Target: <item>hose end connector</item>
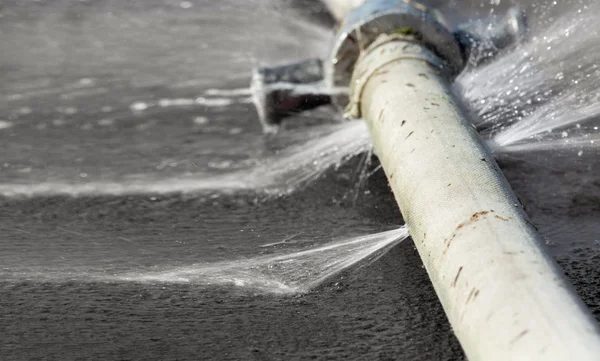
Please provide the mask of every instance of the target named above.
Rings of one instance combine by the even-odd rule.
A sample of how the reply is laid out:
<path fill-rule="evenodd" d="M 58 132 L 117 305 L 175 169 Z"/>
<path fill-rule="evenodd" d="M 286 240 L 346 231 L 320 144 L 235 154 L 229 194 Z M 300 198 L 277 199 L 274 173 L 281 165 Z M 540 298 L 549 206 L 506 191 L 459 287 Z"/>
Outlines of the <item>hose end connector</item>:
<path fill-rule="evenodd" d="M 441 13 L 413 0 L 368 0 L 348 14 L 338 32 L 329 58 L 330 64 L 325 65 L 327 79 L 333 87 L 348 86 L 356 63 L 362 52 L 366 49 L 382 34 L 393 34 L 410 35 L 418 38 L 421 43 L 431 49 L 443 60 L 455 76 L 464 68 L 465 62 L 461 45 L 448 26 Z"/>

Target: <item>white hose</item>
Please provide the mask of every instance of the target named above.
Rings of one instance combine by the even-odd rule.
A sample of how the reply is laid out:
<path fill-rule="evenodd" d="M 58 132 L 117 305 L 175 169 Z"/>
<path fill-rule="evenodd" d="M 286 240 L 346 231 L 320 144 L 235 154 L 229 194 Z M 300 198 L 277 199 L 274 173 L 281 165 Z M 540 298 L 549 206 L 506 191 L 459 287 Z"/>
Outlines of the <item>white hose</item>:
<path fill-rule="evenodd" d="M 417 43 L 394 40 L 370 48 L 368 56 L 364 54 L 356 65 L 353 94 L 359 109 L 369 126 L 376 153 L 379 157 L 416 246 L 454 330 L 469 360 L 600 360 L 600 338 L 596 321 L 580 300 L 544 247 L 539 235 L 527 217 L 489 151 L 470 122 L 466 120 L 454 97 L 449 81 L 435 65 L 434 55 Z M 393 54 L 385 60 L 383 54 Z"/>

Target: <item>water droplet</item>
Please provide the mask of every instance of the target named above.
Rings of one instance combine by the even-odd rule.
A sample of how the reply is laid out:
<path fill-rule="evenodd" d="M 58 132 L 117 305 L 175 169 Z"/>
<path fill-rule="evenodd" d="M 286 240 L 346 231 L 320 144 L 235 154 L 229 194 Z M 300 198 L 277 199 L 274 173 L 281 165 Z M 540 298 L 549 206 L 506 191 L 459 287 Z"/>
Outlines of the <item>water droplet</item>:
<path fill-rule="evenodd" d="M 12 127 L 13 124 L 7 121 L 1 120 L 0 121 L 0 130 L 2 129 L 6 129 Z"/>
<path fill-rule="evenodd" d="M 130 105 L 130 109 L 134 111 L 141 111 L 145 110 L 149 107 L 147 103 L 143 102 L 136 102 Z"/>
<path fill-rule="evenodd" d="M 95 82 L 95 80 L 90 78 L 83 78 L 79 80 L 79 84 L 83 86 L 90 86 L 94 84 Z"/>
<path fill-rule="evenodd" d="M 68 115 L 72 115 L 77 113 L 77 109 L 73 107 L 68 107 L 62 108 L 64 107 L 59 107 L 58 110 L 60 112 Z"/>
<path fill-rule="evenodd" d="M 210 120 L 206 117 L 202 116 L 198 116 L 193 119 L 194 124 L 200 125 L 204 125 L 208 123 L 209 121 Z"/>
<path fill-rule="evenodd" d="M 32 109 L 28 107 L 24 107 L 20 108 L 18 112 L 19 112 L 19 114 L 23 115 L 27 115 L 32 113 Z"/>
<path fill-rule="evenodd" d="M 114 121 L 115 120 L 106 118 L 107 119 L 101 119 L 97 121 L 98 125 L 103 126 L 109 126 L 115 123 L 114 122 Z"/>

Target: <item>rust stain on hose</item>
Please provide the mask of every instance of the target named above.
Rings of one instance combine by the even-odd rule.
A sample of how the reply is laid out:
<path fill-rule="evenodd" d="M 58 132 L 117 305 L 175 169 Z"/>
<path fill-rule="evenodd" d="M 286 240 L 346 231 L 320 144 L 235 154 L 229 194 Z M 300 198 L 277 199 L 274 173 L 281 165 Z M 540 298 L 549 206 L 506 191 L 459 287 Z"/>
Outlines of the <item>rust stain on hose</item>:
<path fill-rule="evenodd" d="M 457 283 L 459 277 L 463 269 L 463 266 L 460 266 L 454 280 L 451 285 L 453 287 L 455 287 Z"/>

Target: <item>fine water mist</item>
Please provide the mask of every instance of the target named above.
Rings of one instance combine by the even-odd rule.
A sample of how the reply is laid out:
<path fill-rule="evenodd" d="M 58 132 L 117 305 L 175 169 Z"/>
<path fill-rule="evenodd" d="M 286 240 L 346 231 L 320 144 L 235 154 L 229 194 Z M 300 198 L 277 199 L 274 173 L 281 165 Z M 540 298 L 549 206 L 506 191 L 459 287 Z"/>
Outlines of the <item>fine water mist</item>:
<path fill-rule="evenodd" d="M 265 157 L 253 160 L 251 165 L 240 165 L 236 171 L 219 174 L 199 173 L 178 177 L 124 182 L 86 182 L 82 183 L 36 182 L 32 184 L 0 184 L 0 194 L 4 196 L 69 195 L 73 196 L 98 195 L 125 195 L 151 193 L 156 194 L 179 193 L 234 193 L 238 191 L 251 191 L 268 195 L 284 195 L 292 192 L 316 179 L 330 168 L 339 166 L 349 159 L 370 149 L 370 141 L 365 123 L 359 120 L 336 125 L 317 126 L 286 135 L 294 144 Z"/>
<path fill-rule="evenodd" d="M 242 10 L 223 4 L 201 12 L 188 8 L 176 9 L 188 21 L 206 21 L 216 14 L 236 18 L 237 35 L 226 34 L 220 47 L 208 41 L 202 49 L 185 49 L 185 54 L 174 43 L 162 51 L 191 55 L 199 50 L 206 58 L 202 63 L 211 65 L 200 70 L 195 67 L 169 68 L 169 72 L 139 69 L 135 53 L 126 52 L 119 40 L 107 42 L 98 31 L 115 19 L 95 16 L 89 19 L 96 27 L 85 30 L 88 37 L 105 47 L 80 56 L 93 55 L 109 47 L 132 67 L 132 72 L 120 74 L 123 79 L 132 78 L 133 93 L 90 112 L 68 104 L 58 106 L 60 119 L 53 119 L 51 125 L 37 123 L 36 128 L 45 131 L 70 125 L 68 117 L 99 118 L 98 125 L 74 124 L 80 138 L 99 143 L 92 149 L 86 149 L 85 154 L 107 154 L 99 160 L 82 158 L 78 172 L 62 165 L 70 160 L 60 160 L 60 168 L 47 163 L 38 152 L 37 137 L 21 137 L 22 129 L 33 126 L 28 120 L 37 110 L 24 104 L 44 104 L 57 97 L 63 102 L 83 101 L 87 104 L 104 95 L 94 92 L 114 86 L 95 76 L 106 67 L 114 68 L 118 59 L 111 57 L 88 62 L 87 76 L 67 86 L 49 78 L 32 83 L 15 82 L 3 84 L 12 116 L 0 120 L 0 131 L 14 135 L 8 138 L 7 151 L 15 160 L 3 164 L 8 176 L 0 185 L 0 194 L 4 196 L 82 195 L 118 195 L 152 193 L 233 193 L 237 191 L 253 191 L 269 195 L 288 194 L 312 181 L 329 168 L 371 148 L 366 126 L 359 121 L 283 131 L 290 142 L 275 154 L 259 149 L 264 146 L 255 114 L 247 122 L 255 122 L 255 127 L 228 127 L 215 122 L 229 112 L 252 112 L 250 88 L 205 88 L 234 68 L 236 76 L 247 83 L 251 68 L 260 62 L 272 63 L 287 60 L 277 55 L 290 53 L 281 42 L 293 45 L 295 57 L 308 57 L 324 54 L 330 30 L 297 17 L 286 26 L 284 34 L 260 44 L 239 31 L 245 26 L 256 27 L 258 32 L 280 27 L 285 18 L 292 17 L 291 10 L 260 6 L 257 15 L 269 17 L 269 22 L 261 25 L 255 16 L 238 22 Z M 594 24 L 600 5 L 591 3 L 587 5 L 575 5 L 565 14 L 549 19 L 543 14 L 531 20 L 533 27 L 528 40 L 481 67 L 467 69 L 457 80 L 456 84 L 480 129 L 496 153 L 522 153 L 535 149 L 553 152 L 569 148 L 575 156 L 596 152 L 600 136 L 598 116 L 600 108 L 597 104 L 600 49 Z M 175 112 L 182 112 L 196 131 L 226 133 L 228 137 L 219 142 L 198 138 L 194 147 L 172 141 L 170 154 L 157 157 L 165 148 L 140 134 L 168 122 L 154 120 Z M 101 149 L 115 146 L 114 142 L 103 144 L 97 136 L 132 121 L 137 128 L 130 148 L 119 154 Z M 39 23 L 45 34 L 52 34 L 58 39 L 57 48 L 64 47 L 60 39 L 74 35 L 51 27 L 54 16 L 49 16 Z M 127 38 L 141 35 L 148 13 L 139 19 L 131 18 L 127 24 Z M 229 58 L 222 62 L 216 61 L 221 49 L 229 47 L 243 49 L 246 58 Z M 78 145 L 65 146 L 62 139 L 48 138 L 58 145 L 45 151 L 62 158 Z M 149 96 L 148 92 L 161 84 L 168 88 L 171 96 Z M 173 8 L 157 6 L 151 13 L 169 19 Z M 41 34 L 30 32 L 23 34 L 23 42 L 39 44 Z M 167 175 L 136 169 L 145 163 Z M 171 29 L 169 37 L 183 36 L 184 29 Z M 180 64 L 181 58 L 165 58 L 160 63 Z M 162 77 L 146 81 L 144 77 L 151 74 Z M 189 79 L 190 72 L 196 72 L 202 77 Z M 178 44 L 192 42 L 186 38 L 181 38 Z M 140 40 L 142 49 L 152 46 Z M 89 92 L 73 97 L 72 92 Z M 178 116 L 169 123 L 183 121 Z M 41 69 L 55 65 L 45 63 Z"/>
<path fill-rule="evenodd" d="M 535 19 L 529 40 L 483 67 L 464 72 L 457 81 L 457 86 L 472 109 L 474 119 L 496 153 L 510 152 L 515 153 L 536 150 L 556 151 L 569 150 L 580 156 L 587 152 L 598 153 L 600 102 L 600 50 L 599 33 L 596 24 L 600 6 L 597 2 L 576 3 L 562 15 L 548 19 Z"/>
<path fill-rule="evenodd" d="M 16 169 L 0 186 L 0 195 L 12 201 L 41 197 L 102 197 L 142 195 L 203 194 L 234 196 L 239 193 L 255 193 L 270 201 L 290 197 L 331 169 L 360 154 L 370 154 L 371 144 L 365 123 L 359 120 L 300 127 L 290 127 L 274 137 L 282 142 L 276 151 L 268 148 L 259 126 L 247 85 L 252 65 L 323 55 L 331 31 L 297 17 L 288 23 L 289 9 L 273 9 L 273 4 L 258 7 L 257 13 L 228 4 L 214 5 L 203 3 L 210 11 L 196 13 L 187 8 L 178 9 L 185 20 L 183 27 L 170 27 L 172 9 L 183 5 L 179 2 L 127 19 L 125 39 L 104 37 L 102 32 L 120 21 L 111 16 L 89 15 L 92 27 L 82 30 L 92 48 L 78 53 L 65 49 L 66 44 L 81 42 L 72 23 L 57 29 L 55 16 L 42 19 L 36 31 L 24 31 L 21 41 L 39 52 L 41 57 L 23 58 L 20 52 L 10 53 L 9 64 L 25 61 L 43 73 L 60 74 L 32 81 L 24 69 L 14 72 L 17 81 L 2 84 L 6 101 L 0 105 L 10 117 L 0 120 L 0 126 L 11 161 L 4 164 L 5 169 Z M 569 150 L 574 157 L 598 152 L 600 101 L 600 43 L 595 24 L 600 4 L 578 5 L 559 17 L 540 21 L 532 28 L 530 39 L 483 66 L 466 70 L 456 81 L 456 90 L 461 94 L 474 120 L 496 154 L 544 151 L 552 158 L 560 150 Z M 10 278 L 67 279 L 145 282 L 182 282 L 196 284 L 233 286 L 274 293 L 305 292 L 335 274 L 362 261 L 375 259 L 409 235 L 405 226 L 395 230 L 295 247 L 291 240 L 264 243 L 243 258 L 233 253 L 225 259 L 163 264 L 158 268 L 128 266 L 108 275 L 97 269 L 90 271 L 83 265 L 78 272 L 18 272 Z M 74 166 L 69 152 L 93 153 L 101 147 L 121 149 L 121 153 L 105 152 L 111 156 L 96 158 L 69 178 L 62 173 Z M 81 145 L 65 148 L 64 129 L 69 126 L 94 141 L 101 134 L 110 140 L 88 151 Z M 38 151 L 38 139 L 51 139 L 47 152 L 56 152 L 55 165 L 45 165 L 44 150 Z M 42 54 L 60 52 L 73 53 L 63 61 L 39 64 Z M 196 45 L 197 22 L 216 24 Z M 286 30 L 259 42 L 252 33 L 267 33 L 274 28 Z M 119 168 L 114 174 L 90 177 L 94 169 Z M 66 81 L 58 70 L 71 65 L 77 70 Z M 33 116 L 49 105 L 57 112 L 45 112 L 43 123 Z M 152 172 L 132 170 L 150 159 Z M 145 55 L 161 53 L 155 62 L 144 63 Z M 54 46 L 38 46 L 50 37 L 58 39 Z M 129 51 L 130 40 L 137 39 L 137 51 Z M 192 131 L 197 132 L 187 143 L 180 139 Z M 197 157 L 190 154 L 200 148 L 207 153 Z M 152 126 L 159 137 L 146 136 Z M 226 16 L 231 19 L 221 24 L 214 20 Z M 165 155 L 161 153 L 168 147 L 176 148 Z M 234 32 L 222 24 L 235 24 Z M 29 135 L 33 128 L 45 133 Z M 112 50 L 110 58 L 98 56 Z M 111 251 L 95 244 L 106 255 Z M 223 231 L 221 243 L 229 240 Z M 37 161 L 32 165 L 27 163 L 29 157 Z M 266 28 L 260 21 L 269 18 Z M 181 44 L 196 44 L 191 49 Z"/>
<path fill-rule="evenodd" d="M 262 245 L 263 248 L 268 248 L 277 253 L 273 255 L 225 262 L 199 264 L 155 273 L 134 273 L 120 276 L 116 279 L 137 282 L 179 282 L 209 285 L 230 285 L 260 291 L 272 293 L 295 293 L 308 291 L 332 276 L 358 263 L 375 260 L 397 244 L 408 237 L 407 227 L 353 238 L 340 240 L 306 250 L 291 253 L 285 251 L 285 245 L 290 242 L 285 240 L 277 243 Z M 277 247 L 284 247 L 283 250 L 278 250 Z"/>
<path fill-rule="evenodd" d="M 285 359 L 364 357 L 418 359 L 460 359 L 465 358 L 412 244 L 399 244 L 409 236 L 380 166 L 367 166 L 372 145 L 364 121 L 346 122 L 326 107 L 291 117 L 276 134 L 264 135 L 248 89 L 253 68 L 325 56 L 334 28 L 320 0 L 13 0 L 0 4 L 0 154 L 0 282 L 3 294 L 3 359 L 77 358 L 82 359 L 244 359 L 274 356 Z M 544 154 L 558 172 L 523 162 L 500 161 L 508 178 L 555 257 L 592 311 L 598 311 L 598 198 L 600 186 L 594 172 L 563 172 L 563 167 L 594 157 L 597 77 L 595 63 L 600 59 L 594 18 L 600 15 L 598 4 L 584 8 L 580 0 L 499 0 L 435 0 L 454 22 L 498 14 L 518 2 L 531 15 L 532 39 L 480 68 L 467 70 L 455 84 L 479 128 L 499 157 L 530 158 L 533 148 Z M 555 252 L 560 241 L 570 247 L 569 253 Z"/>

